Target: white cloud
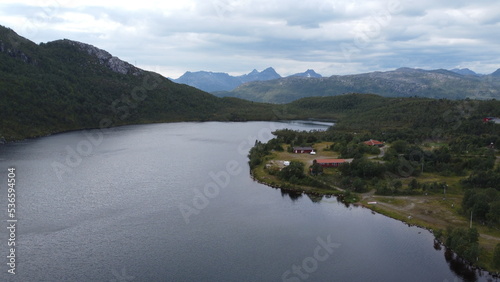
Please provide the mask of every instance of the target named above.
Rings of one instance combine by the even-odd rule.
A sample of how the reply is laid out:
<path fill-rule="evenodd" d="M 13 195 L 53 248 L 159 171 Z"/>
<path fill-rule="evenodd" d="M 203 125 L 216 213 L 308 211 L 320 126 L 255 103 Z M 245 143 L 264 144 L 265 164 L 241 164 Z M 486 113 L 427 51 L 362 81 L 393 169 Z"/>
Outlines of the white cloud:
<path fill-rule="evenodd" d="M 177 77 L 186 71 L 208 70 L 235 73 L 245 73 L 254 68 L 263 69 L 273 65 L 283 76 L 313 68 L 324 75 L 341 74 L 390 69 L 405 66 L 426 66 L 430 68 L 450 68 L 458 66 L 467 66 L 479 72 L 489 73 L 500 67 L 500 39 L 497 35 L 500 24 L 500 4 L 495 1 L 445 1 L 423 0 L 409 2 L 393 0 L 313 0 L 309 1 L 261 0 L 120 1 L 116 0 L 108 1 L 97 0 L 79 1 L 62 0 L 16 1 L 7 0 L 0 3 L 0 24 L 8 26 L 29 39 L 38 42 L 67 38 L 92 44 L 132 63 L 159 69 L 166 76 Z"/>

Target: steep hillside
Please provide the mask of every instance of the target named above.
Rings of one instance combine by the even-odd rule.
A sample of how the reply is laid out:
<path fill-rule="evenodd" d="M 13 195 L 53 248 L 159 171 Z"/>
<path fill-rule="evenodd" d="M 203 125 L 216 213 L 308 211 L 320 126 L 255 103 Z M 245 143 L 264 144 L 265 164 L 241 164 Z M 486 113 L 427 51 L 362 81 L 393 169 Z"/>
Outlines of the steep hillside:
<path fill-rule="evenodd" d="M 173 121 L 226 120 L 239 120 L 272 119 L 274 115 L 270 105 L 259 104 L 232 98 L 219 98 L 189 86 L 174 83 L 158 74 L 139 69 L 113 56 L 107 52 L 90 45 L 70 40 L 60 40 L 39 45 L 19 36 L 12 30 L 0 26 L 0 118 L 2 122 L 0 128 L 0 140 L 13 140 L 44 135 L 68 130 L 114 126 L 126 124 Z"/>

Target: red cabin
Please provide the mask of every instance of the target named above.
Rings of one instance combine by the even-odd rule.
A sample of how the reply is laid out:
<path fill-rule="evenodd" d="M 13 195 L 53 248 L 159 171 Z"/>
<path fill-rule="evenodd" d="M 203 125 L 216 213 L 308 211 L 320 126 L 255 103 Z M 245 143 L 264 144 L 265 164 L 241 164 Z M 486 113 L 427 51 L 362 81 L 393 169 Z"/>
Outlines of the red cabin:
<path fill-rule="evenodd" d="M 316 162 L 317 163 L 323 167 L 337 167 L 341 165 L 342 164 L 346 163 L 346 160 L 344 159 L 317 159 Z"/>

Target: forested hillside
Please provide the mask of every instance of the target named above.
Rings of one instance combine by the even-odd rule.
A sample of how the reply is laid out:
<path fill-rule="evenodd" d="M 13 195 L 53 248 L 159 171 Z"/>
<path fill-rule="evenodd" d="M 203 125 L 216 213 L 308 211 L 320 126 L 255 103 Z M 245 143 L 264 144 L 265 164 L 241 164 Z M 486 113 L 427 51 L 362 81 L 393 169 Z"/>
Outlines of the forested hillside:
<path fill-rule="evenodd" d="M 274 115 L 269 105 L 254 103 L 232 98 L 219 98 L 189 86 L 174 83 L 158 74 L 139 69 L 93 46 L 69 40 L 60 40 L 39 45 L 19 36 L 8 28 L 0 27 L 0 136 L 0 140 L 13 140 L 76 129 L 105 127 L 126 124 L 173 121 L 228 120 L 239 120 L 272 119 Z"/>
<path fill-rule="evenodd" d="M 318 97 L 304 98 L 288 104 L 281 105 L 279 112 L 280 116 L 291 119 L 296 115 L 339 120 L 339 123 L 335 126 L 336 130 L 352 130 L 366 131 L 386 139 L 392 134 L 405 135 L 405 138 L 422 139 L 433 137 L 440 138 L 447 135 L 465 134 L 480 135 L 486 127 L 491 133 L 499 128 L 483 122 L 483 117 L 500 117 L 500 100 L 455 100 L 420 98 L 391 98 L 365 94 L 350 94 L 331 97 Z"/>

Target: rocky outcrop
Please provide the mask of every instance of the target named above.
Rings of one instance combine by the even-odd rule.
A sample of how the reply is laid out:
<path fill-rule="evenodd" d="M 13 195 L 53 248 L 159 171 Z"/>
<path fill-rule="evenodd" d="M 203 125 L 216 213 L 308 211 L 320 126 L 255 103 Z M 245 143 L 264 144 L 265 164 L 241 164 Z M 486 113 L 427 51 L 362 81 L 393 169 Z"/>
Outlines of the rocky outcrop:
<path fill-rule="evenodd" d="M 83 51 L 84 51 L 90 55 L 95 56 L 99 61 L 103 65 L 104 65 L 113 71 L 118 73 L 125 74 L 131 74 L 136 76 L 141 74 L 144 71 L 126 62 L 121 60 L 117 57 L 113 56 L 108 52 L 91 45 L 75 41 L 64 39 L 62 41 L 68 44 L 79 47 Z"/>
<path fill-rule="evenodd" d="M 14 58 L 19 59 L 25 63 L 32 64 L 36 65 L 37 61 L 23 52 L 18 49 L 15 48 L 9 44 L 7 44 L 1 40 L 0 41 L 0 52 L 5 53 Z"/>

